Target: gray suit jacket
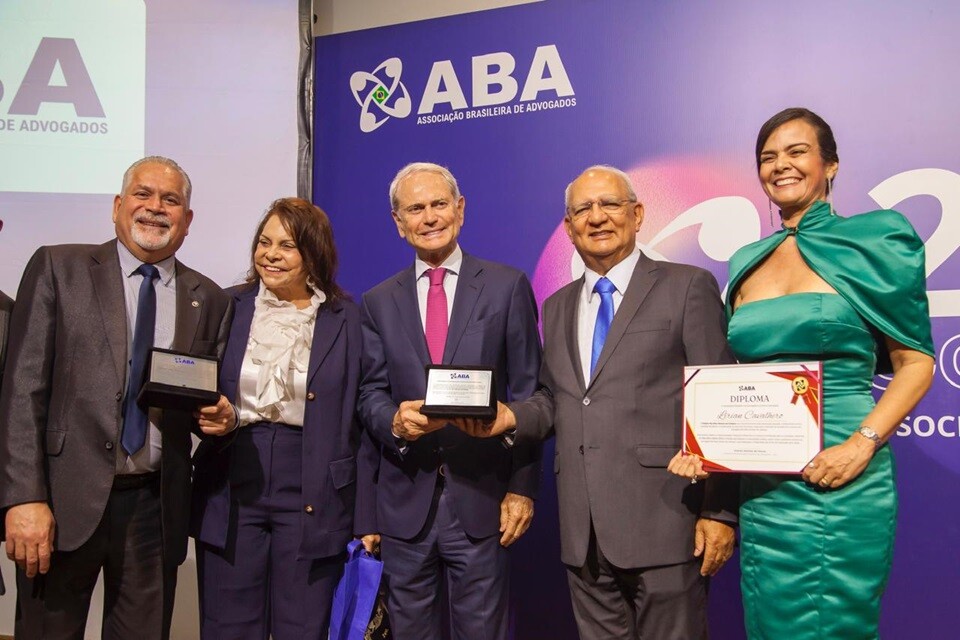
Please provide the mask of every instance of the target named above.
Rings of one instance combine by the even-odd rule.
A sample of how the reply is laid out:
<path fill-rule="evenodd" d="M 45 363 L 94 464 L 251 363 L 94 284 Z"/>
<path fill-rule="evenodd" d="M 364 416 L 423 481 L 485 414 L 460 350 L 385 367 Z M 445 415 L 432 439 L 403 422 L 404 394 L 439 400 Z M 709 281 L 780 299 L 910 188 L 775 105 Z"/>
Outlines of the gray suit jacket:
<path fill-rule="evenodd" d="M 693 559 L 695 520 L 701 515 L 734 523 L 737 499 L 735 477 L 695 485 L 666 471 L 667 462 L 681 448 L 682 366 L 727 363 L 735 361 L 726 343 L 726 323 L 716 281 L 708 271 L 691 266 L 657 261 L 641 256 L 609 331 L 592 379 L 584 382 L 577 339 L 577 313 L 583 278 L 569 284 L 546 300 L 543 307 L 544 357 L 540 378 L 541 389 L 527 401 L 510 404 L 517 418 L 517 438 L 543 439 L 553 433 L 557 436 L 554 465 L 559 501 L 562 562 L 575 567 L 584 566 L 592 526 L 605 557 L 619 568 L 634 568 L 681 563 Z"/>
<path fill-rule="evenodd" d="M 120 437 L 127 362 L 127 319 L 116 239 L 101 245 L 65 245 L 39 248 L 25 268 L 11 322 L 7 372 L 0 397 L 0 512 L 14 505 L 36 501 L 49 502 L 57 522 L 56 549 L 66 551 L 75 550 L 91 536 L 101 518 L 113 483 Z M 231 298 L 209 279 L 177 262 L 176 322 L 173 349 L 201 355 L 222 356 L 233 311 Z M 165 411 L 161 420 L 162 442 L 161 477 L 163 534 L 165 557 L 178 564 L 185 557 L 190 498 L 190 434 L 195 422 L 188 412 Z"/>
<path fill-rule="evenodd" d="M 4 368 L 9 321 L 14 305 L 14 300 L 0 290 L 0 379 L 1 381 Z"/>
<path fill-rule="evenodd" d="M 2 389 L 2 379 L 4 367 L 9 320 L 13 307 L 13 300 L 0 290 L 0 389 Z M 2 575 L 0 575 L 0 595 L 5 595 L 5 587 Z"/>

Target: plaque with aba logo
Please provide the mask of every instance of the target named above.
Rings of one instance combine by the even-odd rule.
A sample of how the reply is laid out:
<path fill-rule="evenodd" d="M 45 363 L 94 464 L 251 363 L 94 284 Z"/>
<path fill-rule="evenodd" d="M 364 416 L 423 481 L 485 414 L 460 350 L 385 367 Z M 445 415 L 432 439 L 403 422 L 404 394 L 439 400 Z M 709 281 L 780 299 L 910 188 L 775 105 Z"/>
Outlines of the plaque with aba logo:
<path fill-rule="evenodd" d="M 488 367 L 471 367 L 447 365 L 426 365 L 426 394 L 419 413 L 434 418 L 473 418 L 493 421 L 497 414 L 494 373 L 493 369 Z"/>
<path fill-rule="evenodd" d="M 684 367 L 683 416 L 683 451 L 701 456 L 705 470 L 723 472 L 800 474 L 805 466 L 823 447 L 822 418 L 823 375 L 821 361 Z"/>
<path fill-rule="evenodd" d="M 220 395 L 217 389 L 219 362 L 217 358 L 196 355 L 164 349 L 155 348 L 151 350 L 145 381 L 138 396 L 138 402 L 146 406 L 189 411 L 194 411 L 199 407 L 217 404 Z"/>

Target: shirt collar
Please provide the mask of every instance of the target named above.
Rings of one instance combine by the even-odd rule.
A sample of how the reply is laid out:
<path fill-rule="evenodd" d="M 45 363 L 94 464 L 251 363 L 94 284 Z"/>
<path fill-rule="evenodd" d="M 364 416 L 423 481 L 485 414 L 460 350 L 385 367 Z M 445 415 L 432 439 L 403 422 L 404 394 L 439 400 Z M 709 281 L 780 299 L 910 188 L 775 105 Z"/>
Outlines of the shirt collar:
<path fill-rule="evenodd" d="M 143 263 L 135 256 L 130 251 L 122 242 L 118 240 L 117 245 L 119 259 L 122 273 L 126 277 L 130 277 L 134 275 L 136 271 Z M 160 282 L 165 286 L 169 285 L 175 273 L 176 260 L 174 254 L 162 260 L 153 264 L 158 269 Z"/>
<path fill-rule="evenodd" d="M 624 295 L 628 286 L 640 257 L 640 250 L 636 246 L 634 250 L 624 259 L 609 270 L 605 277 L 612 282 L 620 294 Z M 602 276 L 589 268 L 585 268 L 584 277 L 584 292 L 588 299 L 592 294 L 596 283 Z"/>
<path fill-rule="evenodd" d="M 454 250 L 439 266 L 445 268 L 449 272 L 458 275 L 462 265 L 463 253 L 458 243 Z M 423 276 L 425 272 L 433 267 L 417 257 L 415 260 L 415 274 L 417 279 Z"/>

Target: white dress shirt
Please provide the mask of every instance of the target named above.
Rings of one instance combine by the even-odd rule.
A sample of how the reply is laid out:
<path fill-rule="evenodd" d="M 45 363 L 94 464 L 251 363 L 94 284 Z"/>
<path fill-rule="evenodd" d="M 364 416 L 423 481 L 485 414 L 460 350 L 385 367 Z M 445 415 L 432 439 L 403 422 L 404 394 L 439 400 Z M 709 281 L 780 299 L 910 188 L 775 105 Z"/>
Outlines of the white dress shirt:
<path fill-rule="evenodd" d="M 578 309 L 578 343 L 580 357 L 585 384 L 589 384 L 593 337 L 600 304 L 600 295 L 593 290 L 601 275 L 590 269 L 585 267 L 584 281 L 580 294 Z M 640 250 L 636 248 L 624 260 L 612 267 L 605 277 L 612 282 L 616 289 L 613 293 L 614 313 L 618 310 L 636 266 L 640 258 Z"/>

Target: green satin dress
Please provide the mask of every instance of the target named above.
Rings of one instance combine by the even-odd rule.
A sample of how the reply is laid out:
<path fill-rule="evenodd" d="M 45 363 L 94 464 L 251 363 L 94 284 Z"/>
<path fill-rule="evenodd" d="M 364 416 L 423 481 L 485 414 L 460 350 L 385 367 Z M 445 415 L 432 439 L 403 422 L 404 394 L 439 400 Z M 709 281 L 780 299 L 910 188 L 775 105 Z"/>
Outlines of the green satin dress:
<path fill-rule="evenodd" d="M 824 447 L 840 444 L 858 428 L 874 405 L 870 385 L 875 371 L 888 372 L 889 362 L 882 335 L 887 335 L 914 349 L 933 354 L 925 287 L 923 245 L 907 220 L 894 211 L 882 211 L 846 218 L 833 215 L 826 203 L 818 203 L 805 214 L 796 230 L 784 230 L 741 249 L 731 260 L 729 292 L 735 292 L 741 280 L 789 235 L 794 235 L 803 259 L 839 293 L 801 293 L 743 304 L 733 313 L 728 299 L 729 343 L 741 362 L 820 360 L 824 362 Z M 897 504 L 892 453 L 888 445 L 880 448 L 863 474 L 838 490 L 826 490 L 806 484 L 799 476 L 751 474 L 741 476 L 741 583 L 748 636 L 754 639 L 850 639 L 878 637 L 879 606 L 891 565 Z"/>

